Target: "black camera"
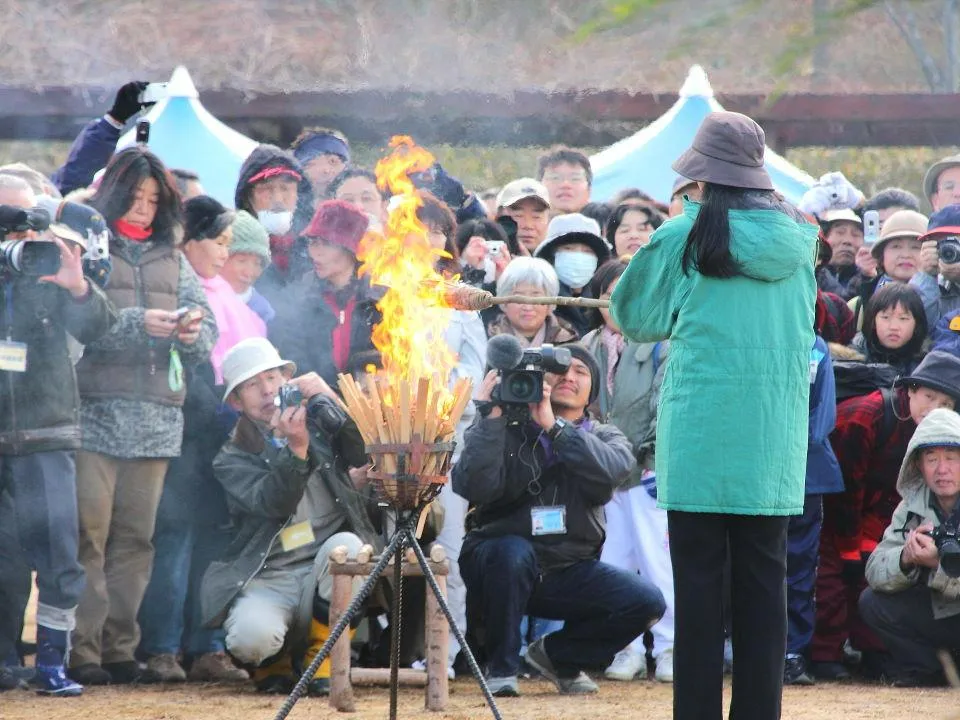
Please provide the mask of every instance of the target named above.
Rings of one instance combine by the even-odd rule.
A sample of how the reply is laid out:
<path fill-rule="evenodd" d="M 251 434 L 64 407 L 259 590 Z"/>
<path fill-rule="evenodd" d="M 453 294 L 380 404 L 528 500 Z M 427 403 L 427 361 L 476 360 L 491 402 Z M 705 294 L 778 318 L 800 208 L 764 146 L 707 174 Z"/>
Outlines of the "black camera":
<path fill-rule="evenodd" d="M 336 436 L 347 422 L 347 415 L 332 399 L 322 394 L 318 394 L 310 398 L 307 403 L 306 409 L 308 421 L 316 431 L 329 437 Z"/>
<path fill-rule="evenodd" d="M 279 388 L 278 396 L 275 403 L 282 412 L 291 407 L 297 407 L 301 405 L 304 399 L 301 391 L 296 385 L 286 384 Z"/>
<path fill-rule="evenodd" d="M 487 361 L 489 366 L 500 371 L 501 382 L 494 390 L 492 400 L 500 404 L 526 405 L 538 403 L 543 399 L 544 373 L 564 374 L 569 369 L 572 358 L 569 349 L 546 344 L 539 348 L 523 349 L 516 338 L 506 335 L 493 337 L 488 344 Z"/>
<path fill-rule="evenodd" d="M 960 528 L 950 523 L 945 523 L 927 534 L 934 540 L 939 554 L 940 565 L 945 573 L 952 578 L 960 577 Z"/>
<path fill-rule="evenodd" d="M 939 241 L 937 246 L 939 258 L 944 264 L 953 264 L 960 263 L 960 237 L 954 236 L 949 236 Z"/>
<path fill-rule="evenodd" d="M 0 205 L 0 272 L 7 272 L 33 276 L 53 275 L 59 271 L 61 259 L 60 250 L 56 244 L 48 242 L 4 239 L 7 234 L 31 231 L 41 232 L 49 228 L 50 218 L 48 213 L 40 209 L 24 209 L 6 205 Z"/>

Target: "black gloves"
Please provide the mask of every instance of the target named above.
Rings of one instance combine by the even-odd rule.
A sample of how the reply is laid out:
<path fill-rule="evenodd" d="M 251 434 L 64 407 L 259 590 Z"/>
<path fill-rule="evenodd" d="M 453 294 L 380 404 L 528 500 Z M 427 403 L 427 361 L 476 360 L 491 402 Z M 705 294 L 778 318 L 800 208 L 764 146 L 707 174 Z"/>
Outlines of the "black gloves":
<path fill-rule="evenodd" d="M 117 93 L 113 105 L 108 114 L 119 123 L 124 124 L 142 108 L 139 97 L 149 83 L 142 81 L 133 81 L 122 86 Z"/>
<path fill-rule="evenodd" d="M 411 179 L 417 188 L 428 190 L 455 211 L 463 205 L 467 196 L 462 183 L 447 173 L 439 163 L 435 163 L 430 169 L 422 173 L 412 175 Z"/>

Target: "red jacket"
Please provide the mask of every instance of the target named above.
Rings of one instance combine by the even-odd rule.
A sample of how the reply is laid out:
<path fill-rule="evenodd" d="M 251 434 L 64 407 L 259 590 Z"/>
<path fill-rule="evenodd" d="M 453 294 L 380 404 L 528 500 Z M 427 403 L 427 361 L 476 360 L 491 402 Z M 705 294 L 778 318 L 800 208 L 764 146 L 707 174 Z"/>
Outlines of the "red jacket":
<path fill-rule="evenodd" d="M 916 426 L 909 413 L 909 401 L 906 389 L 895 390 L 894 401 L 896 421 L 888 438 L 881 438 L 884 414 L 882 393 L 877 391 L 868 395 L 849 399 L 838 406 L 836 426 L 830 440 L 843 474 L 845 489 L 843 493 L 824 496 L 824 533 L 832 534 L 844 559 L 859 560 L 862 552 L 871 553 L 880 540 L 900 499 L 896 486 L 900 467 Z"/>

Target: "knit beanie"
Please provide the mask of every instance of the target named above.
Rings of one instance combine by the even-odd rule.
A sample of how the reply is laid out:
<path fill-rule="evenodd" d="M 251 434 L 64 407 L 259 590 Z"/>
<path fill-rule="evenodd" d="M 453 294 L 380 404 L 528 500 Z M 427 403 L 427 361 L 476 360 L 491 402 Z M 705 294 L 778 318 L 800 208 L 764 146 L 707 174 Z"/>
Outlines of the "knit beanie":
<path fill-rule="evenodd" d="M 197 240 L 214 239 L 224 232 L 228 226 L 232 225 L 235 213 L 210 196 L 201 195 L 193 198 L 184 203 L 183 209 L 184 221 L 184 237 L 186 241 Z"/>
<path fill-rule="evenodd" d="M 245 210 L 240 210 L 236 214 L 233 224 L 233 239 L 229 249 L 229 254 L 247 253 L 259 256 L 262 260 L 264 266 L 269 265 L 271 258 L 268 234 L 260 222 Z"/>
<path fill-rule="evenodd" d="M 332 244 L 343 248 L 356 255 L 359 245 L 369 226 L 369 220 L 366 214 L 351 204 L 341 200 L 327 200 L 319 205 L 313 218 L 302 234 L 304 237 L 320 239 Z"/>
<path fill-rule="evenodd" d="M 573 358 L 582 361 L 588 368 L 591 375 L 591 387 L 588 402 L 588 406 L 593 404 L 599 396 L 601 379 L 601 374 L 599 364 L 588 348 L 580 342 L 571 342 L 560 346 L 569 350 Z"/>

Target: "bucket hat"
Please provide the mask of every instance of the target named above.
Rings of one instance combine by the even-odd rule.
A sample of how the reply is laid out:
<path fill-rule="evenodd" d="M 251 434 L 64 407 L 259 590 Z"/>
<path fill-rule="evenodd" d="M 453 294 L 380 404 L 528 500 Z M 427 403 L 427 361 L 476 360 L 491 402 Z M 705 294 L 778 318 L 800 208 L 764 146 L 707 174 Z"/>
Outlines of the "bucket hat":
<path fill-rule="evenodd" d="M 960 404 L 960 359 L 952 354 L 944 351 L 935 350 L 930 352 L 909 376 L 898 378 L 896 382 L 897 386 L 912 385 L 918 385 L 942 392 L 953 398 L 956 403 Z"/>
<path fill-rule="evenodd" d="M 290 361 L 282 359 L 277 350 L 270 341 L 264 338 L 248 338 L 238 343 L 228 351 L 223 360 L 222 370 L 226 386 L 226 390 L 223 397 L 224 402 L 239 385 L 262 372 L 275 369 L 283 369 L 289 379 L 296 373 L 296 364 Z"/>
<path fill-rule="evenodd" d="M 672 168 L 680 175 L 691 180 L 746 189 L 774 190 L 773 182 L 764 167 L 765 136 L 761 127 L 752 119 L 742 114 L 724 111 L 715 111 L 707 115 L 697 132 L 691 147 L 673 163 Z"/>
<path fill-rule="evenodd" d="M 884 223 L 877 241 L 871 249 L 873 257 L 879 261 L 882 260 L 883 249 L 887 243 L 896 238 L 919 238 L 927 231 L 928 219 L 924 214 L 908 209 L 904 209 L 891 214 Z"/>
<path fill-rule="evenodd" d="M 611 252 L 609 247 L 601 235 L 600 227 L 598 222 L 579 213 L 570 213 L 553 217 L 548 226 L 547 237 L 533 252 L 534 257 L 542 258 L 552 264 L 558 249 L 563 246 L 575 243 L 584 243 L 597 255 L 599 265 L 609 259 Z"/>

